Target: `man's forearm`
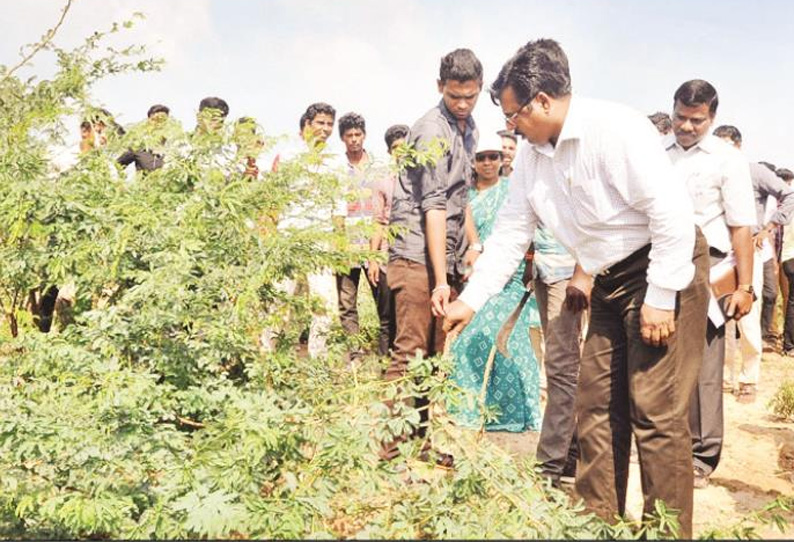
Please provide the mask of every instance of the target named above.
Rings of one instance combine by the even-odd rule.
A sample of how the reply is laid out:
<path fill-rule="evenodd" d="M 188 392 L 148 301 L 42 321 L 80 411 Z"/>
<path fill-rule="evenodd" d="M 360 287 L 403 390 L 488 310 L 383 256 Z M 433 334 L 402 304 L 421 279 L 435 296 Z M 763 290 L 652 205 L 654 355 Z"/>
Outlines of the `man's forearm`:
<path fill-rule="evenodd" d="M 370 239 L 370 250 L 375 251 L 379 251 L 381 246 L 384 234 L 384 225 L 375 222 L 373 234 Z"/>
<path fill-rule="evenodd" d="M 469 204 L 466 208 L 465 218 L 465 222 L 464 227 L 467 239 L 470 245 L 474 243 L 479 243 L 480 241 L 479 237 L 474 220 L 471 207 Z"/>
<path fill-rule="evenodd" d="M 735 227 L 729 226 L 732 247 L 734 252 L 737 264 L 738 283 L 744 285 L 752 284 L 753 265 L 754 247 L 751 232 L 749 226 Z"/>
<path fill-rule="evenodd" d="M 427 244 L 430 262 L 433 270 L 436 286 L 447 283 L 446 276 L 446 209 L 433 209 L 427 211 L 425 215 L 426 223 L 426 234 Z"/>

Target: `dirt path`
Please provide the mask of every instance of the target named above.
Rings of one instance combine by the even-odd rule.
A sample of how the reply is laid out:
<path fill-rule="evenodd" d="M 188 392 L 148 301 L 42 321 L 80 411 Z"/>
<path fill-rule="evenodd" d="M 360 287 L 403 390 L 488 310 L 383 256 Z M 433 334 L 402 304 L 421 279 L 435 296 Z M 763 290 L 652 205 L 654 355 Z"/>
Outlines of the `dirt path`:
<path fill-rule="evenodd" d="M 788 359 L 772 353 L 764 353 L 761 379 L 757 400 L 751 404 L 739 404 L 729 392 L 724 394 L 725 441 L 720 465 L 713 475 L 709 488 L 695 490 L 694 531 L 696 537 L 715 528 L 724 528 L 734 525 L 749 513 L 757 511 L 780 495 L 794 496 L 793 472 L 782 472 L 778 465 L 778 455 L 783 444 L 789 442 L 794 446 L 794 423 L 781 422 L 773 417 L 767 403 L 784 380 L 794 380 L 794 359 Z M 489 433 L 488 438 L 511 452 L 518 454 L 534 454 L 537 441 L 537 433 L 517 435 L 502 433 Z M 631 464 L 627 510 L 632 517 L 641 517 L 642 499 L 638 464 Z M 794 539 L 794 515 L 787 518 L 790 524 L 785 534 L 773 526 L 756 526 L 756 533 L 765 539 Z"/>
<path fill-rule="evenodd" d="M 794 423 L 786 423 L 774 418 L 767 403 L 784 380 L 794 379 L 794 360 L 771 353 L 764 353 L 757 400 L 750 404 L 741 404 L 729 393 L 724 393 L 725 440 L 719 467 L 714 473 L 709 487 L 695 491 L 694 529 L 696 534 L 715 528 L 734 524 L 743 516 L 762 507 L 780 495 L 793 496 L 792 472 L 782 472 L 778 464 L 779 451 L 786 442 L 794 446 Z M 791 539 L 794 535 L 794 522 L 784 534 L 772 526 L 758 527 L 758 534 L 767 539 Z M 637 472 L 632 476 L 634 504 L 641 506 L 639 499 L 641 494 Z"/>

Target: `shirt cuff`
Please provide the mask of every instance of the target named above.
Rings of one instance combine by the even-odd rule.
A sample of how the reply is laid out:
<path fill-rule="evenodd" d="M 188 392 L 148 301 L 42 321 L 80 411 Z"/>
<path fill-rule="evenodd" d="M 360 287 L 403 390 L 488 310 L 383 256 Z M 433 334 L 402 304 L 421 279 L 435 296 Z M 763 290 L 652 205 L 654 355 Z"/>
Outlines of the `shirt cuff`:
<path fill-rule="evenodd" d="M 466 288 L 456 299 L 461 301 L 475 312 L 479 311 L 484 304 L 488 301 L 488 297 L 484 297 L 481 295 L 477 295 L 477 293 L 470 288 Z"/>
<path fill-rule="evenodd" d="M 676 298 L 677 291 L 675 290 L 660 287 L 649 283 L 647 288 L 644 303 L 657 309 L 664 310 L 675 310 Z"/>

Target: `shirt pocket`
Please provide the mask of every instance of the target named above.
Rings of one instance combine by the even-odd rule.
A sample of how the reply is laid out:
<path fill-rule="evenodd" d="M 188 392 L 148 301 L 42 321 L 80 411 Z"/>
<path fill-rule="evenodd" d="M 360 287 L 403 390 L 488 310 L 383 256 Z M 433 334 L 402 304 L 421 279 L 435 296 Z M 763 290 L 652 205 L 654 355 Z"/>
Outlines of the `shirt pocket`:
<path fill-rule="evenodd" d="M 708 175 L 701 172 L 694 172 L 687 178 L 687 187 L 696 214 L 706 216 L 713 213 L 712 207 L 719 199 L 718 189 L 716 188 L 714 179 Z"/>

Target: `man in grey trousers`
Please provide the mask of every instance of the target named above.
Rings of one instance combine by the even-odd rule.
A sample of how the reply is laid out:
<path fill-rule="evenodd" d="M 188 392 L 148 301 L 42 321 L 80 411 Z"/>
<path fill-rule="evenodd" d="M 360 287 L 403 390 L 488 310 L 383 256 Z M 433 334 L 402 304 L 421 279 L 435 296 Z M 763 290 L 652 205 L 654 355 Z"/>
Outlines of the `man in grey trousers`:
<path fill-rule="evenodd" d="M 537 275 L 533 282 L 540 315 L 545 347 L 544 363 L 547 379 L 547 399 L 537 451 L 537 458 L 541 465 L 541 472 L 557 487 L 561 481 L 570 481 L 575 475 L 578 450 L 575 428 L 575 402 L 581 356 L 583 312 L 587 305 L 585 295 L 573 295 L 569 299 L 580 299 L 579 303 L 565 302 L 570 280 L 574 272 L 575 260 L 547 229 L 541 226 L 536 231 L 533 242 L 535 249 L 534 263 Z M 580 290 L 573 289 L 573 294 L 577 294 Z"/>

